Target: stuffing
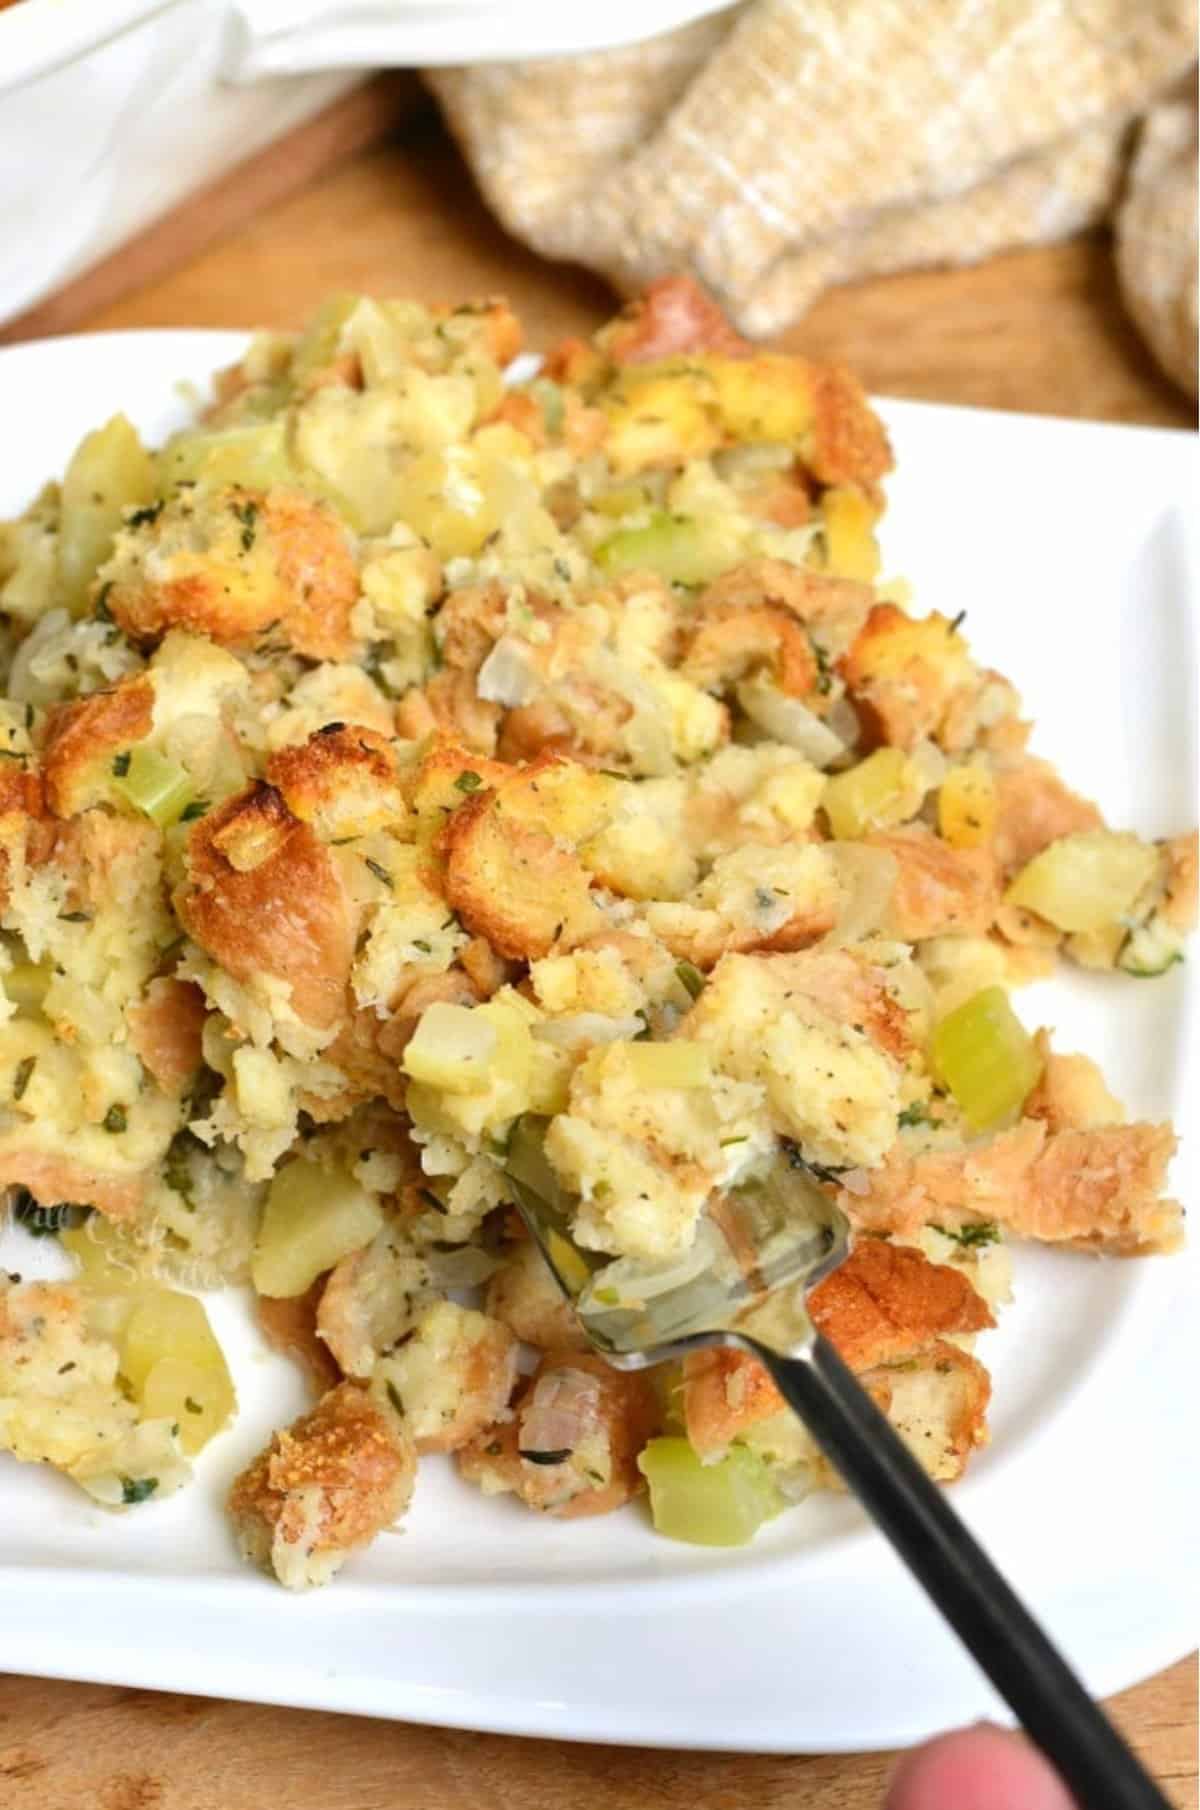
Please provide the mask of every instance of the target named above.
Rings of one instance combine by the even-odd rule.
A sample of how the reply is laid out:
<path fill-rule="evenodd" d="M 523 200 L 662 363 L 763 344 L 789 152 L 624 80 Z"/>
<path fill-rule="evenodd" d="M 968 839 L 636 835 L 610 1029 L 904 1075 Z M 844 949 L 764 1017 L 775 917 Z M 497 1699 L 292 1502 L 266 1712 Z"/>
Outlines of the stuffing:
<path fill-rule="evenodd" d="M 154 643 L 172 626 L 207 635 L 222 645 L 247 648 L 272 638 L 315 660 L 343 659 L 354 645 L 349 619 L 358 594 L 358 577 L 350 537 L 330 506 L 296 490 L 275 488 L 264 491 L 234 486 L 211 493 L 189 488 L 130 516 L 98 578 L 110 615 L 135 643 Z"/>
<path fill-rule="evenodd" d="M 527 1238 L 517 1245 L 488 1282 L 485 1295 L 486 1314 L 508 1327 L 517 1339 L 542 1351 L 587 1351 L 587 1339 L 538 1247 Z"/>
<path fill-rule="evenodd" d="M 344 1375 L 369 1379 L 378 1358 L 390 1350 L 413 1329 L 432 1292 L 429 1264 L 393 1219 L 388 1221 L 370 1244 L 342 1259 L 328 1276 L 316 1310 L 316 1331 Z"/>
<path fill-rule="evenodd" d="M 0 1446 L 57 1464 L 108 1504 L 165 1494 L 236 1406 L 228 1370 L 191 1289 L 251 1282 L 264 1337 L 303 1367 L 318 1400 L 237 1480 L 229 1507 L 244 1552 L 292 1587 L 322 1581 L 406 1507 L 419 1459 L 565 1518 L 619 1507 L 641 1489 L 640 1450 L 673 1410 L 670 1392 L 600 1361 L 520 1222 L 509 1166 L 539 1148 L 588 1266 L 703 1275 L 724 1201 L 786 1161 L 837 1193 L 860 1235 L 851 1261 L 816 1291 L 812 1312 L 935 1478 L 952 1480 L 985 1436 L 989 1380 L 969 1346 L 1012 1292 L 1005 1234 L 1127 1255 L 1175 1248 L 1183 1214 L 1166 1195 L 1171 1128 L 1127 1121 L 1093 1063 L 1023 1029 L 1006 996 L 1060 961 L 1147 979 L 1177 964 L 1196 913 L 1196 839 L 1116 830 L 1034 755 L 1013 684 L 972 657 L 958 617 L 910 615 L 905 580 L 878 581 L 887 435 L 853 377 L 743 340 L 692 279 L 666 275 L 591 338 L 564 341 L 527 382 L 504 382 L 520 328 L 502 300 L 446 308 L 339 294 L 302 331 L 255 339 L 199 418 L 151 451 L 120 416 L 91 435 L 0 539 L 0 1179 L 27 1231 L 52 1235 L 82 1280 L 0 1297 Z M 739 1441 L 791 1497 L 838 1481 L 753 1362 L 720 1352 L 688 1363 L 687 1430 L 703 1458 Z"/>
<path fill-rule="evenodd" d="M 658 1421 L 658 1404 L 650 1379 L 641 1373 L 617 1372 L 594 1353 L 548 1352 L 513 1402 L 510 1418 L 482 1432 L 458 1454 L 459 1473 L 489 1495 L 511 1491 L 529 1508 L 566 1519 L 611 1512 L 644 1488 L 635 1459 Z"/>
<path fill-rule="evenodd" d="M 62 1471 L 102 1505 L 117 1509 L 168 1495 L 188 1480 L 189 1470 L 172 1417 L 149 1417 L 121 1386 L 118 1376 L 121 1356 L 116 1340 L 104 1332 L 105 1302 L 74 1283 L 12 1283 L 0 1278 L 0 1448 L 23 1462 L 42 1462 Z"/>
<path fill-rule="evenodd" d="M 401 1417 L 355 1382 L 347 1381 L 327 1392 L 313 1409 L 273 1438 L 266 1450 L 235 1480 L 227 1507 L 244 1557 L 273 1573 L 286 1588 L 300 1589 L 328 1582 L 351 1554 L 404 1514 L 415 1482 L 416 1458 L 411 1437 Z"/>
<path fill-rule="evenodd" d="M 859 1241 L 846 1262 L 814 1290 L 808 1304 L 812 1322 L 860 1377 L 931 1475 L 946 1481 L 960 1474 L 971 1448 L 985 1437 L 984 1417 L 988 1398 L 986 1372 L 951 1340 L 973 1335 L 995 1324 L 987 1305 L 961 1272 L 932 1262 L 917 1251 L 872 1238 Z M 771 1448 L 773 1429 L 766 1425 L 786 1410 L 784 1402 L 760 1363 L 742 1351 L 719 1349 L 690 1354 L 684 1361 L 684 1416 L 689 1439 L 702 1456 L 719 1457 L 732 1441 L 756 1433 L 756 1444 Z"/>
<path fill-rule="evenodd" d="M 484 1314 L 446 1300 L 432 1303 L 417 1315 L 411 1327 L 373 1366 L 371 1392 L 381 1392 L 404 1417 L 419 1453 L 456 1451 L 470 1443 L 484 1428 L 492 1425 L 503 1413 L 517 1380 L 517 1342 L 508 1327 Z"/>
<path fill-rule="evenodd" d="M 238 982 L 252 989 L 263 976 L 281 983 L 292 1011 L 307 1025 L 321 1032 L 332 1030 L 344 1012 L 357 931 L 356 914 L 332 858 L 310 826 L 293 817 L 277 789 L 258 784 L 197 821 L 189 833 L 185 853 L 185 878 L 174 894 L 174 907 L 185 930 Z"/>
<path fill-rule="evenodd" d="M 1050 1131 L 1042 1119 L 1027 1118 L 1015 1127 L 971 1148 L 912 1155 L 898 1142 L 869 1177 L 869 1188 L 862 1194 L 841 1193 L 841 1205 L 860 1229 L 907 1238 L 927 1223 L 954 1228 L 998 1224 L 1015 1235 L 1123 1255 L 1176 1249 L 1181 1239 L 1182 1211 L 1161 1193 L 1176 1140 L 1169 1126 L 1139 1123 Z"/>
<path fill-rule="evenodd" d="M 995 862 L 990 850 L 983 848 L 954 848 L 923 825 L 916 824 L 888 831 L 875 831 L 865 838 L 866 843 L 896 857 L 897 877 L 883 927 L 888 935 L 912 943 L 943 935 L 983 936 L 991 925 L 999 900 Z"/>

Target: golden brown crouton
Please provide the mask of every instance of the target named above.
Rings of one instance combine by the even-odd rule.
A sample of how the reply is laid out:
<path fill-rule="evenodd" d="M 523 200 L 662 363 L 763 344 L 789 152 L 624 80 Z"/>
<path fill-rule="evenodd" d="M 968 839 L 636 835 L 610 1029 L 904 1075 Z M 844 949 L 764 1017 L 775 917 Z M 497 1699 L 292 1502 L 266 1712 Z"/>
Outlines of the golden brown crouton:
<path fill-rule="evenodd" d="M 266 778 L 280 793 L 293 817 L 311 825 L 322 841 L 330 842 L 400 826 L 409 814 L 398 778 L 393 747 L 385 738 L 365 727 L 331 722 L 302 744 L 278 750 L 267 762 Z"/>
<path fill-rule="evenodd" d="M 575 1313 L 555 1281 L 542 1254 L 532 1240 L 525 1238 L 519 1243 L 488 1282 L 485 1298 L 486 1312 L 510 1328 L 517 1338 L 543 1351 L 587 1350 L 589 1345 Z"/>
<path fill-rule="evenodd" d="M 149 677 L 138 673 L 110 689 L 94 692 L 52 710 L 47 720 L 43 758 L 46 802 L 56 817 L 71 817 L 108 796 L 114 756 L 144 739 L 152 729 L 155 692 Z"/>
<path fill-rule="evenodd" d="M 1060 1053 L 1052 1050 L 1048 1033 L 1039 1028 L 1034 1039 L 1042 1065 L 1041 1075 L 1035 1087 L 1024 1103 L 1023 1117 L 1042 1121 L 1050 1133 L 1068 1129 L 1083 1130 L 1122 1123 L 1125 1116 L 1122 1106 L 1109 1091 L 1097 1064 L 1086 1055 Z"/>
<path fill-rule="evenodd" d="M 618 366 L 652 362 L 686 353 L 710 351 L 733 357 L 751 356 L 754 347 L 735 330 L 718 304 L 691 275 L 677 272 L 654 280 L 622 309 L 618 316 L 595 334 L 595 344 Z"/>
<path fill-rule="evenodd" d="M 860 1380 L 929 1475 L 937 1482 L 949 1483 L 960 1477 L 973 1450 L 989 1440 L 986 1417 L 991 1393 L 990 1375 L 977 1359 L 956 1345 L 941 1340 L 916 1356 L 895 1366 L 879 1366 L 861 1373 Z"/>
<path fill-rule="evenodd" d="M 328 1278 L 322 1273 L 303 1295 L 291 1297 L 254 1296 L 259 1325 L 268 1344 L 272 1349 L 294 1360 L 306 1376 L 316 1396 L 322 1396 L 342 1380 L 342 1373 L 327 1343 L 317 1335 L 317 1309 Z"/>
<path fill-rule="evenodd" d="M 1069 834 L 1104 827 L 1098 807 L 1070 790 L 1046 761 L 1027 757 L 997 766 L 995 773 L 996 823 L 993 848 L 1003 877 L 1009 878 L 1053 842 Z"/>
<path fill-rule="evenodd" d="M 527 1506 L 560 1518 L 575 1518 L 608 1512 L 623 1505 L 644 1487 L 635 1461 L 654 1429 L 660 1412 L 652 1384 L 645 1374 L 618 1372 L 596 1354 L 572 1351 L 547 1353 L 514 1402 L 510 1419 L 485 1431 L 458 1453 L 460 1473 L 489 1494 L 513 1490 Z"/>
<path fill-rule="evenodd" d="M 188 838 L 185 857 L 186 877 L 174 894 L 174 907 L 185 929 L 234 979 L 247 985 L 259 974 L 289 983 L 291 1006 L 304 1022 L 316 1029 L 330 1029 L 343 1014 L 355 943 L 356 916 L 330 856 L 309 826 L 294 819 L 277 790 L 260 784 L 228 800 L 196 823 Z"/>
<path fill-rule="evenodd" d="M 401 1418 L 376 1403 L 358 1383 L 343 1382 L 324 1396 L 315 1408 L 273 1438 L 269 1446 L 236 1480 L 227 1505 L 244 1557 L 270 1570 L 288 1588 L 298 1589 L 328 1581 L 353 1551 L 366 1545 L 403 1513 L 410 1499 L 416 1472 L 416 1453 Z"/>
<path fill-rule="evenodd" d="M 882 1165 L 868 1174 L 869 1188 L 864 1194 L 841 1193 L 841 1203 L 855 1224 L 865 1230 L 912 1237 L 928 1223 L 953 1229 L 983 1222 L 999 1223 L 1017 1236 L 1122 1254 L 1175 1249 L 1181 1239 L 1182 1209 L 1161 1195 L 1176 1140 L 1169 1126 L 1134 1123 L 1048 1133 L 1044 1122 L 1027 1118 L 1015 1127 L 969 1149 L 911 1155 L 897 1142 Z"/>
<path fill-rule="evenodd" d="M 948 619 L 937 613 L 916 620 L 888 602 L 875 605 L 839 667 L 863 726 L 867 745 L 884 744 L 910 749 L 922 738 L 937 738 L 951 705 L 962 694 L 977 688 L 980 675 L 964 642 Z"/>
<path fill-rule="evenodd" d="M 135 1217 L 144 1198 L 147 1176 L 138 1173 L 102 1171 L 58 1152 L 30 1147 L 22 1148 L 10 1133 L 0 1145 L 0 1188 L 15 1184 L 25 1187 L 42 1207 L 69 1204 L 89 1205 L 112 1220 L 126 1221 Z"/>
<path fill-rule="evenodd" d="M 429 1266 L 394 1220 L 387 1222 L 370 1244 L 342 1259 L 331 1272 L 321 1294 L 316 1316 L 316 1331 L 345 1375 L 369 1378 L 377 1359 L 409 1332 L 432 1294 Z"/>
<path fill-rule="evenodd" d="M 808 366 L 812 397 L 813 425 L 801 449 L 804 463 L 823 486 L 855 485 L 873 496 L 880 480 L 893 468 L 894 462 L 886 430 L 872 408 L 858 379 L 845 366 Z"/>
<path fill-rule="evenodd" d="M 783 609 L 818 633 L 820 640 L 840 649 L 850 644 L 864 624 L 872 605 L 872 591 L 868 585 L 849 579 L 822 574 L 778 560 L 762 558 L 733 566 L 706 588 L 698 603 L 701 610 L 735 606 L 747 610 L 766 605 Z"/>
<path fill-rule="evenodd" d="M 126 1010 L 131 1045 L 142 1063 L 165 1094 L 180 1098 L 202 1064 L 202 1035 L 206 1013 L 205 997 L 197 985 L 171 977 L 159 977 L 148 982 L 143 999 Z"/>
<path fill-rule="evenodd" d="M 473 792 L 448 821 L 438 844 L 445 860 L 444 895 L 467 929 L 485 938 L 498 954 L 509 959 L 541 959 L 559 942 L 568 944 L 600 928 L 600 914 L 590 898 L 590 877 L 571 845 L 595 818 L 585 802 L 581 816 L 575 816 L 567 792 L 577 773 L 579 797 L 587 800 L 589 774 L 551 757 L 513 774 L 498 787 Z"/>
<path fill-rule="evenodd" d="M 490 297 L 462 305 L 440 304 L 431 308 L 430 313 L 435 322 L 444 323 L 451 320 L 468 320 L 472 331 L 471 338 L 501 369 L 519 355 L 523 342 L 522 325 L 505 297 Z"/>
<path fill-rule="evenodd" d="M 916 824 L 885 832 L 875 832 L 864 839 L 869 845 L 883 849 L 895 857 L 898 871 L 885 923 L 887 933 L 909 942 L 943 934 L 983 935 L 991 924 L 999 897 L 994 857 L 988 848 L 953 848 L 925 825 Z"/>
<path fill-rule="evenodd" d="M 332 507 L 301 492 L 282 488 L 260 491 L 230 487 L 209 495 L 185 489 L 140 522 L 136 517 L 118 538 L 115 555 L 101 571 L 109 612 L 131 638 L 142 643 L 156 642 L 170 627 L 183 627 L 228 646 L 248 646 L 268 636 L 318 661 L 345 657 L 355 645 L 348 621 L 358 595 L 357 568 L 347 532 Z"/>
<path fill-rule="evenodd" d="M 435 675 L 425 686 L 408 691 L 397 707 L 396 720 L 398 733 L 408 739 L 417 740 L 434 732 L 456 739 L 473 752 L 486 756 L 495 752 L 502 713 L 500 706 L 478 696 L 472 672 L 448 669 Z"/>
<path fill-rule="evenodd" d="M 989 1308 L 962 1271 L 934 1263 L 913 1248 L 871 1238 L 860 1240 L 844 1263 L 813 1291 L 808 1304 L 812 1322 L 857 1374 L 909 1360 L 945 1338 L 973 1334 L 995 1324 Z M 779 1412 L 786 1405 L 762 1365 L 747 1353 L 718 1349 L 691 1354 L 685 1359 L 684 1411 L 689 1440 L 701 1455 L 719 1452 L 748 1427 Z"/>
<path fill-rule="evenodd" d="M 767 605 L 749 609 L 735 603 L 701 605 L 680 662 L 680 674 L 692 683 L 711 690 L 724 689 L 753 672 L 766 672 L 783 692 L 796 697 L 807 696 L 817 684 L 818 670 L 812 647 L 802 626 L 782 608 Z"/>
<path fill-rule="evenodd" d="M 419 1453 L 458 1451 L 503 1415 L 517 1380 L 518 1345 L 510 1329 L 486 1315 L 447 1300 L 433 1301 L 420 1312 L 413 1325 L 375 1365 L 371 1380 L 374 1392 L 382 1388 L 395 1410 L 403 1415 Z"/>
<path fill-rule="evenodd" d="M 55 826 L 47 816 L 41 774 L 18 762 L 0 761 L 0 907 L 6 907 L 9 899 L 10 867 L 13 857 L 37 865 L 50 854 L 55 838 Z"/>

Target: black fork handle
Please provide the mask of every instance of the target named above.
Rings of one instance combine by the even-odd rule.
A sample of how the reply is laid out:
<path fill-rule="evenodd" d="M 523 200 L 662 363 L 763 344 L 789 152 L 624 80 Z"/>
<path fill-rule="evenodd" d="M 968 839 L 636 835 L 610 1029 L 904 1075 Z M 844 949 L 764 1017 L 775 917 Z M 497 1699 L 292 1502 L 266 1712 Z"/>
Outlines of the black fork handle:
<path fill-rule="evenodd" d="M 831 1346 L 820 1334 L 797 1356 L 783 1356 L 749 1338 L 741 1340 L 767 1368 L 778 1388 L 1035 1742 L 1053 1764 L 1084 1810 L 1171 1810 L 1166 1799 L 1004 1579 Z"/>

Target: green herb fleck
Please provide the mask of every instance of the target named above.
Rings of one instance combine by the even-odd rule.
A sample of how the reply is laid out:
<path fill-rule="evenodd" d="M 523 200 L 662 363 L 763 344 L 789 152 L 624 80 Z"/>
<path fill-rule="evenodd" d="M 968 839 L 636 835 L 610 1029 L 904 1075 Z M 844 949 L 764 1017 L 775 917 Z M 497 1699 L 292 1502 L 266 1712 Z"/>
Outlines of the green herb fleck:
<path fill-rule="evenodd" d="M 366 867 L 376 878 L 390 890 L 394 890 L 394 879 L 388 869 L 370 857 L 364 857 Z"/>
<path fill-rule="evenodd" d="M 96 597 L 93 607 L 93 613 L 96 619 L 103 623 L 112 623 L 113 619 L 107 600 L 112 588 L 111 580 L 101 588 Z"/>
<path fill-rule="evenodd" d="M 932 1228 L 965 1248 L 982 1247 L 999 1241 L 1001 1236 L 1000 1229 L 996 1222 L 977 1222 L 954 1228 L 936 1225 Z"/>
<path fill-rule="evenodd" d="M 28 1056 L 18 1064 L 14 1075 L 12 1097 L 14 1101 L 19 1101 L 24 1095 L 37 1064 L 37 1056 Z"/>
<path fill-rule="evenodd" d="M 399 1391 L 391 1380 L 387 1379 L 385 1385 L 388 1399 L 397 1415 L 403 1417 L 405 1412 L 403 1401 Z"/>
<path fill-rule="evenodd" d="M 685 960 L 676 964 L 675 973 L 677 978 L 693 1000 L 697 999 L 706 985 L 705 978 L 701 972 L 694 964 Z"/>
<path fill-rule="evenodd" d="M 91 913 L 79 910 L 58 913 L 60 921 L 71 923 L 88 923 L 92 921 Z"/>
<path fill-rule="evenodd" d="M 185 823 L 195 821 L 204 816 L 210 807 L 208 800 L 196 799 L 187 804 L 181 813 L 179 821 Z"/>
<path fill-rule="evenodd" d="M 203 1410 L 202 1404 L 198 1403 L 189 1395 L 185 1397 L 184 1405 L 187 1412 L 194 1415 L 198 1415 L 202 1414 Z"/>
<path fill-rule="evenodd" d="M 445 1216 L 448 1210 L 444 1204 L 433 1191 L 422 1186 L 418 1191 L 419 1195 L 429 1207 L 440 1215 Z"/>
<path fill-rule="evenodd" d="M 135 528 L 145 525 L 150 525 L 156 522 L 165 505 L 161 499 L 151 504 L 137 508 L 126 515 L 125 520 L 126 527 Z"/>
<path fill-rule="evenodd" d="M 104 1131 L 114 1134 L 124 1133 L 127 1128 L 127 1115 L 125 1107 L 121 1105 L 112 1105 L 107 1111 L 102 1122 Z"/>
<path fill-rule="evenodd" d="M 122 1489 L 122 1501 L 124 1505 L 136 1505 L 148 1500 L 157 1490 L 159 1480 L 155 1477 L 148 1477 L 137 1479 L 122 1476 L 120 1480 Z"/>
<path fill-rule="evenodd" d="M 432 954 L 431 943 L 422 939 L 413 939 L 413 947 L 427 955 Z"/>
<path fill-rule="evenodd" d="M 832 688 L 832 675 L 828 656 L 825 651 L 814 639 L 810 641 L 817 668 L 816 690 L 822 695 L 827 695 Z"/>
<path fill-rule="evenodd" d="M 465 794 L 470 794 L 479 790 L 483 783 L 479 774 L 471 770 L 463 770 L 458 776 L 454 783 L 456 788 Z"/>
<path fill-rule="evenodd" d="M 244 552 L 249 552 L 254 545 L 258 512 L 258 504 L 249 500 L 243 503 L 234 503 L 231 507 L 234 515 L 241 525 L 241 547 Z"/>
<path fill-rule="evenodd" d="M 564 1463 L 572 1456 L 572 1448 L 564 1448 L 555 1450 L 541 1450 L 519 1449 L 519 1455 L 524 1461 L 541 1466 L 552 1466 Z"/>
<path fill-rule="evenodd" d="M 898 1128 L 913 1128 L 923 1125 L 932 1125 L 936 1123 L 922 1102 L 916 1101 L 905 1107 L 898 1116 Z"/>
<path fill-rule="evenodd" d="M 128 750 L 116 755 L 112 762 L 112 772 L 115 777 L 122 778 L 128 774 L 131 762 L 131 754 Z"/>
<path fill-rule="evenodd" d="M 742 1134 L 737 1136 L 724 1139 L 720 1141 L 720 1148 L 726 1148 L 738 1145 L 743 1143 L 749 1141 L 749 1134 Z"/>

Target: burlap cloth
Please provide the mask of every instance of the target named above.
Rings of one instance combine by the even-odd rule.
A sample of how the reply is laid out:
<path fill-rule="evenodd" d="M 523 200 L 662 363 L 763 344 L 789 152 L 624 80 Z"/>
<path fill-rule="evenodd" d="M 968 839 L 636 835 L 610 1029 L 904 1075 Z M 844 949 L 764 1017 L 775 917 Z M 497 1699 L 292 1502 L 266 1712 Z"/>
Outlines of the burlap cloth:
<path fill-rule="evenodd" d="M 829 284 L 910 267 L 972 262 L 1004 248 L 1057 239 L 1101 220 L 1113 221 L 1120 281 L 1130 312 L 1166 372 L 1194 394 L 1197 381 L 1195 14 L 1189 0 L 752 0 L 633 48 L 556 60 L 433 71 L 428 78 L 491 206 L 509 230 L 544 254 L 590 265 L 626 291 L 667 270 L 689 269 L 713 291 L 745 333 L 764 337 L 790 324 Z"/>

